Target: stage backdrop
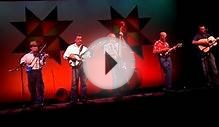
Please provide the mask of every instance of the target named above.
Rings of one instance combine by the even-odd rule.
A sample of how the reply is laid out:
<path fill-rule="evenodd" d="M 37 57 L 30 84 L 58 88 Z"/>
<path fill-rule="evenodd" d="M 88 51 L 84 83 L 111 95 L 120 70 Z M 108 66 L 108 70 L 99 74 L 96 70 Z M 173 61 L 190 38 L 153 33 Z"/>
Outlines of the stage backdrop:
<path fill-rule="evenodd" d="M 88 46 L 93 41 L 98 38 L 105 36 L 110 32 L 118 32 L 119 25 L 120 21 L 125 21 L 127 28 L 127 42 L 133 50 L 135 54 L 136 64 L 135 72 L 132 78 L 128 84 L 129 89 L 154 87 L 161 86 L 163 83 L 162 71 L 156 56 L 152 54 L 152 49 L 154 41 L 159 38 L 159 31 L 167 31 L 169 34 L 169 39 L 173 45 L 176 43 L 174 38 L 175 14 L 176 9 L 175 0 L 92 0 L 66 0 L 62 1 L 10 1 L 0 2 L 0 56 L 1 60 L 0 65 L 0 76 L 1 80 L 0 87 L 0 102 L 11 102 L 29 99 L 29 95 L 26 75 L 24 71 L 22 76 L 21 70 L 9 72 L 9 70 L 14 68 L 19 65 L 19 60 L 28 50 L 28 42 L 33 39 L 38 39 L 48 44 L 45 50 L 50 56 L 43 70 L 43 77 L 45 85 L 45 92 L 46 98 L 53 98 L 59 89 L 63 88 L 69 91 L 70 89 L 71 77 L 71 69 L 67 61 L 63 60 L 62 55 L 67 46 L 73 41 L 75 34 L 79 33 L 83 35 L 84 44 Z M 175 53 L 173 56 L 174 68 L 174 79 L 177 80 L 177 74 L 180 70 L 180 61 L 177 61 Z M 88 95 L 101 93 L 102 90 L 96 87 L 88 81 Z M 24 96 L 22 98 L 22 91 Z"/>

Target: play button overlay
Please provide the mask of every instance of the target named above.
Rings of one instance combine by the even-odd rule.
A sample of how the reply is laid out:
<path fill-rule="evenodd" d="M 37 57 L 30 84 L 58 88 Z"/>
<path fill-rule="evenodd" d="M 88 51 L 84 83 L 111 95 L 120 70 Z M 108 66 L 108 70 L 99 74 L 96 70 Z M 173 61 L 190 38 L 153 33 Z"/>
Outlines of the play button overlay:
<path fill-rule="evenodd" d="M 111 37 L 104 37 L 99 39 L 98 39 L 91 43 L 92 44 L 88 47 L 88 51 L 87 53 L 89 57 L 85 57 L 84 63 L 83 64 L 83 68 L 86 76 L 91 83 L 96 86 L 102 89 L 115 89 L 120 87 L 124 85 L 129 81 L 133 74 L 135 69 L 135 60 L 134 53 L 126 42 L 120 39 Z"/>
<path fill-rule="evenodd" d="M 105 54 L 105 74 L 107 74 L 117 63 L 106 51 Z"/>

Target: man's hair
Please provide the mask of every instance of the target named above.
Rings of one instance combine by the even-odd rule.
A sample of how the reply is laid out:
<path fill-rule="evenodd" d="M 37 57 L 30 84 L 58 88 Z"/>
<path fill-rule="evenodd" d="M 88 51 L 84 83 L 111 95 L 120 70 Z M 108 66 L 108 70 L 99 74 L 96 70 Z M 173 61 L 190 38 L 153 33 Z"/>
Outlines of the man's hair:
<path fill-rule="evenodd" d="M 198 28 L 203 27 L 207 27 L 203 24 L 199 24 L 198 27 Z"/>
<path fill-rule="evenodd" d="M 39 46 L 38 42 L 36 41 L 30 41 L 29 46 L 30 47 L 32 47 L 32 45 L 36 45 Z"/>
<path fill-rule="evenodd" d="M 161 31 L 160 34 L 160 36 L 164 34 L 168 35 L 167 34 L 167 33 L 163 31 Z"/>
<path fill-rule="evenodd" d="M 81 36 L 83 35 L 79 33 L 78 33 L 74 35 L 76 36 L 74 37 Z"/>

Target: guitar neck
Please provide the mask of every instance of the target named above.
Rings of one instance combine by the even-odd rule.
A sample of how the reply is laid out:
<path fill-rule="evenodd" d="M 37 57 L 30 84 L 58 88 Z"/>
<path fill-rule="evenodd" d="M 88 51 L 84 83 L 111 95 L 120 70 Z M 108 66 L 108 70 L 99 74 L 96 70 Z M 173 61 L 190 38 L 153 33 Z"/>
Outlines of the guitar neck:
<path fill-rule="evenodd" d="M 182 45 L 182 43 L 178 43 L 178 44 L 169 49 L 165 54 L 166 55 L 170 53 L 178 48 L 180 48 Z"/>
<path fill-rule="evenodd" d="M 170 52 L 176 49 L 177 47 L 178 49 L 178 46 L 174 46 L 167 51 Z"/>
<path fill-rule="evenodd" d="M 173 51 L 175 48 L 176 47 L 173 47 L 169 49 L 169 52 Z"/>

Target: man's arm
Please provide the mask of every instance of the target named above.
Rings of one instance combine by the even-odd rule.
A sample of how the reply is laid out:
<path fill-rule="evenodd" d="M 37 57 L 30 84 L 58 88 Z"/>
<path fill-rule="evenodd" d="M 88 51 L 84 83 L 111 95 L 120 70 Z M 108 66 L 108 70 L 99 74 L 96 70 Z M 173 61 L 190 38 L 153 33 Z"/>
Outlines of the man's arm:
<path fill-rule="evenodd" d="M 153 49 L 153 53 L 157 54 L 162 53 L 168 52 L 167 51 L 171 48 L 162 48 L 164 49 L 154 50 Z"/>
<path fill-rule="evenodd" d="M 73 60 L 77 60 L 76 56 L 74 55 L 76 54 L 71 54 L 66 58 Z"/>
<path fill-rule="evenodd" d="M 24 55 L 20 60 L 20 64 L 21 66 L 25 66 L 26 62 L 26 55 Z"/>
<path fill-rule="evenodd" d="M 207 46 L 209 45 L 208 39 L 200 39 L 198 40 L 194 40 L 193 39 L 192 44 L 196 45 L 200 45 Z"/>
<path fill-rule="evenodd" d="M 193 40 L 192 40 L 192 44 L 194 44 L 194 45 L 203 45 L 203 46 L 208 46 L 209 43 L 207 38 L 202 38 L 200 37 L 200 35 L 197 34 L 197 35 L 195 35 L 195 37 L 193 38 Z M 200 38 L 201 38 L 201 39 Z"/>
<path fill-rule="evenodd" d="M 71 50 L 69 46 L 64 53 L 63 58 L 67 60 L 67 59 L 72 58 L 75 56 L 71 55 Z"/>
<path fill-rule="evenodd" d="M 160 49 L 158 46 L 158 43 L 156 41 L 153 48 L 153 53 L 156 54 L 163 53 L 167 52 L 170 48 L 164 48 Z"/>

